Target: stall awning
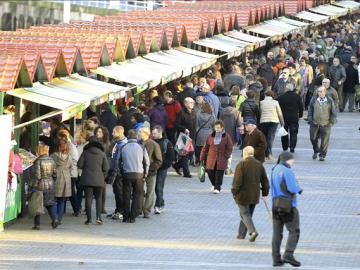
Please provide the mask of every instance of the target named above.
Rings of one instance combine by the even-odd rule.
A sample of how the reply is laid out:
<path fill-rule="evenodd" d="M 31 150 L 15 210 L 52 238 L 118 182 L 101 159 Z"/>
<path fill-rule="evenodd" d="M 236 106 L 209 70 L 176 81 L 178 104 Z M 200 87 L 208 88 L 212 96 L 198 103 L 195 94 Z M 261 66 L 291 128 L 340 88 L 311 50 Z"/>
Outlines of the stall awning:
<path fill-rule="evenodd" d="M 170 50 L 153 53 L 148 54 L 142 57 L 155 62 L 172 66 L 175 68 L 180 68 L 182 71 L 182 78 L 190 75 L 201 70 L 205 69 L 209 67 L 216 62 L 216 55 L 211 59 L 193 55 L 188 54 L 177 50 L 172 49 Z"/>
<path fill-rule="evenodd" d="M 278 20 L 284 22 L 291 25 L 297 26 L 303 28 L 305 28 L 309 26 L 309 23 L 304 22 L 296 20 L 291 19 L 286 17 L 280 17 L 275 20 Z"/>
<path fill-rule="evenodd" d="M 91 72 L 123 82 L 135 85 L 144 90 L 148 88 L 152 88 L 160 84 L 165 84 L 182 76 L 182 72 L 181 68 L 158 63 L 145 59 L 141 57 L 137 57 L 137 58 L 126 61 L 125 62 L 115 63 L 109 66 L 100 67 L 95 70 L 91 70 Z"/>
<path fill-rule="evenodd" d="M 234 30 L 235 31 L 226 32 L 225 35 L 232 38 L 237 39 L 241 41 L 250 43 L 254 44 L 256 48 L 262 47 L 266 45 L 267 38 L 262 38 L 254 36 L 238 31 Z"/>
<path fill-rule="evenodd" d="M 272 41 L 279 40 L 283 37 L 283 32 L 279 29 L 275 29 L 275 28 L 263 23 L 254 26 L 246 28 L 247 31 L 252 33 L 254 34 L 258 34 L 264 36 L 270 37 Z"/>
<path fill-rule="evenodd" d="M 263 22 L 265 23 L 263 24 L 271 26 L 271 29 L 278 31 L 284 34 L 284 35 L 296 32 L 300 30 L 301 30 L 300 27 L 283 22 L 276 19 L 272 20 L 268 20 Z"/>
<path fill-rule="evenodd" d="M 7 92 L 7 94 L 23 99 L 39 104 L 51 107 L 62 111 L 62 120 L 66 120 L 74 116 L 78 113 L 83 111 L 90 105 L 91 99 L 90 97 L 85 95 L 70 91 L 66 92 L 56 88 L 57 87 L 50 87 L 42 84 L 38 82 L 33 84 L 33 87 L 25 88 L 20 88 L 13 90 Z"/>
<path fill-rule="evenodd" d="M 324 5 L 320 6 L 308 9 L 311 10 L 309 11 L 315 12 L 320 14 L 329 16 L 333 18 L 335 18 L 346 15 L 348 12 L 348 10 L 344 8 L 341 8 L 330 5 Z"/>
<path fill-rule="evenodd" d="M 215 56 L 216 58 L 219 56 L 212 54 L 195 50 L 180 46 L 181 47 L 176 47 L 175 50 L 184 53 L 195 56 L 197 56 L 208 59 L 213 59 Z"/>
<path fill-rule="evenodd" d="M 205 47 L 213 49 L 227 53 L 228 59 L 234 57 L 236 57 L 240 55 L 245 51 L 245 47 L 243 47 L 240 43 L 236 44 L 225 40 L 226 39 L 212 38 L 208 38 L 199 40 L 195 41 L 192 41 L 196 44 Z"/>
<path fill-rule="evenodd" d="M 359 9 L 360 7 L 360 3 L 353 1 L 340 1 L 338 2 L 334 2 L 333 5 L 334 5 L 348 9 L 352 11 L 356 9 Z"/>
<path fill-rule="evenodd" d="M 319 24 L 325 23 L 329 21 L 329 17 L 324 15 L 321 15 L 306 11 L 302 11 L 302 12 L 295 14 L 294 16 L 300 19 L 306 20 L 314 23 Z"/>

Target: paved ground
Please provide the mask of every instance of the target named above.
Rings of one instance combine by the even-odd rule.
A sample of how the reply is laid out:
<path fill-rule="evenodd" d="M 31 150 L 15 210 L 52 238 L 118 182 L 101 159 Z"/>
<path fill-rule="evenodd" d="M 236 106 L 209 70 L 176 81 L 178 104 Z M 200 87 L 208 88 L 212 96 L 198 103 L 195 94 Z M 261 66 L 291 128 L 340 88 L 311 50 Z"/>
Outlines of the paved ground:
<path fill-rule="evenodd" d="M 191 180 L 181 178 L 170 172 L 168 177 L 165 196 L 166 202 L 166 211 L 159 216 L 151 215 L 150 219 L 139 218 L 135 224 L 125 224 L 107 219 L 103 226 L 83 226 L 84 216 L 76 218 L 68 215 L 60 228 L 54 231 L 50 227 L 48 218 L 44 216 L 41 231 L 35 232 L 31 230 L 32 222 L 28 219 L 21 219 L 0 235 L 0 269 L 89 269 L 271 269 L 271 240 L 272 226 L 263 203 L 257 207 L 254 219 L 260 235 L 255 243 L 250 243 L 246 240 L 239 241 L 235 238 L 239 220 L 238 211 L 230 193 L 231 177 L 226 177 L 223 192 L 218 195 L 210 194 L 210 182 L 201 183 L 195 178 Z M 303 264 L 303 269 L 360 269 L 360 171 L 360 134 L 358 130 L 360 123 L 360 113 L 344 113 L 340 115 L 339 122 L 333 129 L 330 148 L 326 162 L 312 161 L 312 152 L 308 138 L 308 126 L 302 120 L 296 154 L 297 163 L 294 168 L 304 192 L 299 201 L 301 220 L 301 236 L 296 256 Z M 107 211 L 113 210 L 113 194 L 108 191 Z M 276 137 L 275 156 L 280 152 L 279 138 Z M 233 168 L 240 157 L 237 150 L 234 155 L 236 159 Z M 266 166 L 268 172 L 274 163 L 268 162 Z"/>

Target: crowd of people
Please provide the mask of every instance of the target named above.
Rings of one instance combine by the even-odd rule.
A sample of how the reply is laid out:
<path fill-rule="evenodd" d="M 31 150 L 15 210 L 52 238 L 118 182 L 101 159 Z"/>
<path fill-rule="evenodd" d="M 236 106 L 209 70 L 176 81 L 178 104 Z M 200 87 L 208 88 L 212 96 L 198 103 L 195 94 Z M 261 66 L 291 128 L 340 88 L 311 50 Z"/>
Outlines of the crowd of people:
<path fill-rule="evenodd" d="M 94 116 L 85 121 L 80 133 L 73 138 L 57 118 L 51 119 L 51 137 L 42 136 L 38 152 L 39 158 L 35 161 L 32 188 L 44 192 L 44 205 L 48 209 L 54 229 L 61 224 L 67 198 L 69 198 L 75 217 L 81 213 L 83 195 L 85 199 L 86 224 L 92 224 L 91 205 L 94 197 L 96 201 L 96 223 L 103 224 L 102 215 L 133 224 L 140 215 L 148 219 L 152 211 L 156 214 L 161 214 L 165 207 L 164 188 L 168 170 L 172 167 L 178 175 L 188 178 L 192 177 L 189 166 L 204 166 L 211 183 L 211 192 L 217 194 L 221 192 L 224 174 L 232 174 L 231 162 L 234 146 L 242 149 L 243 159 L 236 167 L 231 191 L 240 210 L 241 222 L 237 238 L 244 239 L 248 233 L 250 241 L 254 241 L 258 235 L 252 217 L 256 205 L 259 201 L 260 191 L 264 198 L 270 193 L 273 199 L 280 197 L 288 197 L 291 203 L 291 209 L 288 213 L 280 202 L 273 203 L 273 222 L 274 226 L 273 249 L 274 267 L 289 263 L 296 267 L 301 265 L 293 256 L 299 236 L 299 214 L 296 208 L 296 194 L 302 191 L 298 186 L 291 168 L 296 150 L 299 119 L 308 111 L 306 119 L 309 125 L 310 141 L 314 150 L 311 158 L 325 161 L 332 127 L 336 123 L 339 112 L 360 110 L 359 73 L 358 59 L 360 52 L 359 25 L 352 20 L 344 20 L 322 26 L 311 32 L 309 36 L 298 34 L 285 39 L 260 53 L 248 55 L 246 62 L 231 61 L 227 63 L 218 62 L 204 73 L 151 90 L 137 102 L 133 100 L 117 108 L 117 115 L 113 114 L 107 104 L 102 105 L 100 119 Z M 281 138 L 282 150 L 276 165 L 271 173 L 270 184 L 263 163 L 274 158 L 272 147 L 278 128 L 286 131 Z M 115 201 L 115 210 L 108 214 L 105 207 L 106 183 L 112 185 Z M 177 151 L 180 133 L 191 139 L 193 151 Z M 284 225 L 289 231 L 289 239 L 283 259 L 279 253 Z M 40 217 L 36 214 L 34 229 L 40 229 Z"/>

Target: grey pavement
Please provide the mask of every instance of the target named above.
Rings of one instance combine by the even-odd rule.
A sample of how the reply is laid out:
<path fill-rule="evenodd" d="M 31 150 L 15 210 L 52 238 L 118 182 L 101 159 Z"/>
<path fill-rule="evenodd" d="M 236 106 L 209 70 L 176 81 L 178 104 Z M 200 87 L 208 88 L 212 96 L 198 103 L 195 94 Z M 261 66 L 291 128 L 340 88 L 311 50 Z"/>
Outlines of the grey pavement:
<path fill-rule="evenodd" d="M 255 243 L 236 239 L 239 218 L 238 209 L 233 200 L 230 191 L 232 176 L 225 177 L 223 192 L 217 195 L 210 193 L 210 184 L 208 180 L 204 183 L 200 183 L 197 178 L 185 179 L 178 176 L 171 170 L 168 175 L 165 191 L 166 209 L 160 216 L 151 214 L 150 219 L 138 218 L 135 224 L 126 224 L 104 218 L 104 225 L 84 226 L 85 216 L 77 217 L 71 216 L 70 204 L 62 225 L 57 230 L 51 230 L 47 215 L 42 217 L 41 231 L 31 231 L 32 220 L 25 218 L 19 220 L 0 234 L 0 269 L 272 269 L 271 248 L 272 224 L 263 202 L 258 205 L 255 211 L 254 220 L 259 236 Z M 301 122 L 298 146 L 295 153 L 296 161 L 294 168 L 298 181 L 304 192 L 299 198 L 299 205 L 301 229 L 300 241 L 295 255 L 303 264 L 302 269 L 360 269 L 360 191 L 360 133 L 358 129 L 360 125 L 360 113 L 344 113 L 339 115 L 339 121 L 332 131 L 328 156 L 325 162 L 313 161 L 308 126 L 302 119 Z M 106 211 L 111 212 L 114 207 L 112 189 L 108 187 Z M 274 157 L 281 152 L 280 138 L 276 137 Z M 235 149 L 232 167 L 240 160 L 240 151 Z M 265 163 L 268 174 L 275 161 Z M 196 176 L 196 168 L 192 168 L 193 175 Z M 289 265 L 280 269 L 291 269 Z M 287 236 L 285 232 L 284 243 Z"/>

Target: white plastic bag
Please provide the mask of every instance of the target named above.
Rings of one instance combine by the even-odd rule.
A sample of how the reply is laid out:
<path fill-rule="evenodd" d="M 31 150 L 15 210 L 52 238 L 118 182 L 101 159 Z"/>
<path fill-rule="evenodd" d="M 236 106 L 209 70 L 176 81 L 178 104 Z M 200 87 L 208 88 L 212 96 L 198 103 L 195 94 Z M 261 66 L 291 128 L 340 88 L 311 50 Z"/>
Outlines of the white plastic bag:
<path fill-rule="evenodd" d="M 288 133 L 283 126 L 280 126 L 280 127 L 277 131 L 276 135 L 282 137 L 283 136 L 287 136 L 288 134 Z"/>

